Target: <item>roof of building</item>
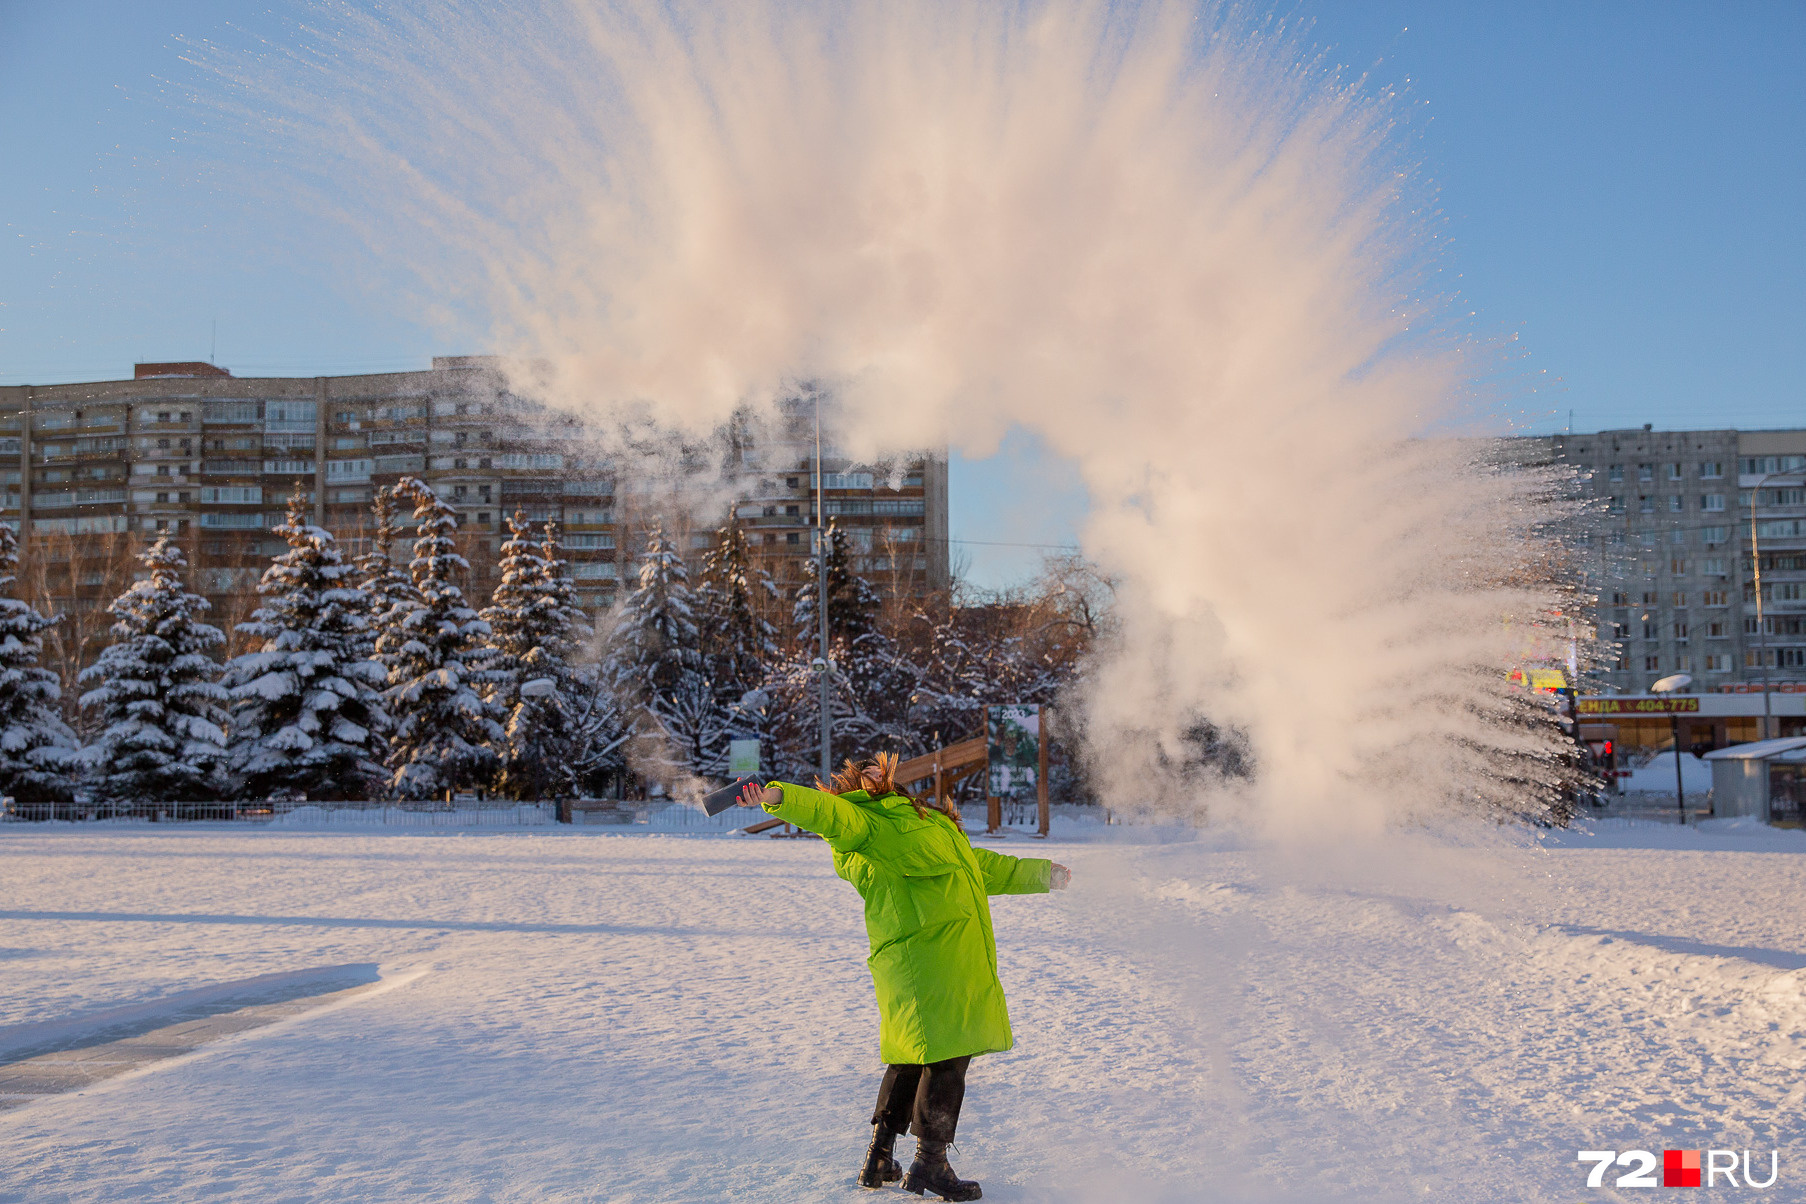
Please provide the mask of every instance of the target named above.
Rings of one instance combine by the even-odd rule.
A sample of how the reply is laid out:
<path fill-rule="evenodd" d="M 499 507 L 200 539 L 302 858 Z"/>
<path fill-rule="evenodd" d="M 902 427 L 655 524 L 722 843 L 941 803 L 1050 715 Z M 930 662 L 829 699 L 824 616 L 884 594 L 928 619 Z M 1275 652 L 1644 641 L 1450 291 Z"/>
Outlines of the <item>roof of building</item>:
<path fill-rule="evenodd" d="M 1704 753 L 1703 760 L 1739 760 L 1806 759 L 1806 737 L 1791 737 L 1748 742 Z M 1794 757 L 1786 754 L 1799 754 Z"/>

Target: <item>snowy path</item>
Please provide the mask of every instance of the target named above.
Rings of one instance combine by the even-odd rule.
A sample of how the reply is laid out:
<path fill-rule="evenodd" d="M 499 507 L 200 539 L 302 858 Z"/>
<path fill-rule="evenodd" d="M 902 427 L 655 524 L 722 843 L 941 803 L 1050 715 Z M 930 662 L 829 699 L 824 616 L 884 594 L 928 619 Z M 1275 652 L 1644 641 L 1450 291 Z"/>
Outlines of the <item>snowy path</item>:
<path fill-rule="evenodd" d="M 0 1026 L 66 1020 L 219 982 L 310 966 L 378 962 L 385 978 L 424 972 L 392 990 L 216 1043 L 142 1073 L 0 1114 L 0 1200 L 874 1200 L 852 1185 L 876 1077 L 875 1028 L 857 902 L 815 842 L 537 832 L 457 835 L 11 829 L 0 834 Z M 1072 893 L 995 901 L 1018 1049 L 975 1064 L 957 1166 L 983 1181 L 990 1201 L 1640 1199 L 1638 1191 L 1586 1190 L 1577 1149 L 1780 1148 L 1781 1182 L 1753 1198 L 1806 1199 L 1806 1149 L 1797 1124 L 1806 1083 L 1806 838 L 1608 827 L 1616 839 L 1459 843 L 1412 837 L 1369 848 L 1290 855 L 1209 840 L 1173 843 L 1009 842 L 1007 851 L 1056 855 L 1079 872 Z"/>

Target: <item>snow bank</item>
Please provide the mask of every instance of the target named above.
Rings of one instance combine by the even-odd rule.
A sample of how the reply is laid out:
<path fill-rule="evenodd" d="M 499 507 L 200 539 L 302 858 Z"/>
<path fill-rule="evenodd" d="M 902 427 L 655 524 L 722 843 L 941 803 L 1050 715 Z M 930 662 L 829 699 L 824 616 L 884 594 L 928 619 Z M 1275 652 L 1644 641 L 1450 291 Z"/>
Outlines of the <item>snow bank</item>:
<path fill-rule="evenodd" d="M 1675 752 L 1670 750 L 1660 753 L 1646 765 L 1632 768 L 1630 777 L 1621 779 L 1623 791 L 1630 792 L 1666 793 L 1672 797 L 1675 789 Z M 1688 752 L 1681 752 L 1681 784 L 1688 795 L 1697 794 L 1702 798 L 1713 786 L 1711 765 Z"/>

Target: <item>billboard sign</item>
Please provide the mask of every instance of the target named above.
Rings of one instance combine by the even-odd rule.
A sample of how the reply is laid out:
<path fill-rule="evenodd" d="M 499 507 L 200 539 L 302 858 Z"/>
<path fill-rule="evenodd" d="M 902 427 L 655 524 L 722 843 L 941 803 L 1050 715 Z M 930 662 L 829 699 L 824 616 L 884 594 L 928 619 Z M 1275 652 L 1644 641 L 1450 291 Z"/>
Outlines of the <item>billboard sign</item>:
<path fill-rule="evenodd" d="M 761 771 L 761 742 L 756 739 L 738 739 L 730 741 L 728 773 L 730 777 L 736 778 L 749 775 L 758 775 Z"/>
<path fill-rule="evenodd" d="M 1035 793 L 1039 766 L 1040 708 L 1038 704 L 993 705 L 987 708 L 988 794 L 994 798 L 1013 797 Z"/>

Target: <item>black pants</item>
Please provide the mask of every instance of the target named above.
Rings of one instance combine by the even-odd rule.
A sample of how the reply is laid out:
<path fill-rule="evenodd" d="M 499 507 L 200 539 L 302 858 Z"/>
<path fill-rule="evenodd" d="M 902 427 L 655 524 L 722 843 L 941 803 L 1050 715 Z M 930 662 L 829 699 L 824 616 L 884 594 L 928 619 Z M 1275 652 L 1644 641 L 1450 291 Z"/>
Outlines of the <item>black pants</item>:
<path fill-rule="evenodd" d="M 965 1088 L 965 1075 L 972 1057 L 964 1056 L 929 1064 L 889 1064 L 882 1080 L 872 1122 L 895 1134 L 913 1131 L 918 1138 L 943 1142 L 953 1141 Z"/>

